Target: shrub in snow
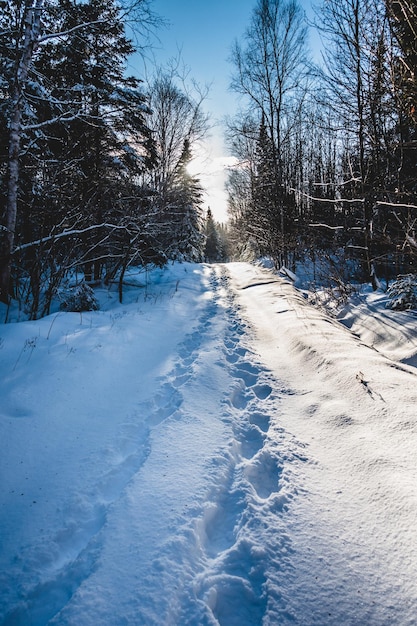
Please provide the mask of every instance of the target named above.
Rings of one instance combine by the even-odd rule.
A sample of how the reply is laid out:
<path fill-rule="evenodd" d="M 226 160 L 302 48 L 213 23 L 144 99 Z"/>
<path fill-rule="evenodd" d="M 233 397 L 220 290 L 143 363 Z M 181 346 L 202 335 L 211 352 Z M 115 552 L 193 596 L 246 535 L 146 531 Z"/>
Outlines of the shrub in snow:
<path fill-rule="evenodd" d="M 92 288 L 84 282 L 83 282 L 68 293 L 60 305 L 60 309 L 64 311 L 77 312 L 99 310 L 99 305 Z"/>
<path fill-rule="evenodd" d="M 394 310 L 407 310 L 417 308 L 417 275 L 413 274 L 409 274 L 407 275 L 399 276 L 388 289 L 387 293 L 389 300 L 386 305 L 386 307 Z"/>

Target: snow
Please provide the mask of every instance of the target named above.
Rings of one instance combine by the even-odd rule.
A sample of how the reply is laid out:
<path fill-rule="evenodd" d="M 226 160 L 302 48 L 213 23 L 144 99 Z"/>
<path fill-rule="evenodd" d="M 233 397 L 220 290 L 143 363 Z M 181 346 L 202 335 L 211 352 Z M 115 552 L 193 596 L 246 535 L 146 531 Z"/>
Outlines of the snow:
<path fill-rule="evenodd" d="M 187 626 L 303 625 L 414 625 L 417 605 L 417 547 L 415 536 L 417 518 L 416 319 L 413 313 L 385 310 L 384 294 L 361 293 L 347 305 L 338 320 L 313 307 L 287 277 L 247 263 L 209 265 L 176 263 L 163 270 L 155 270 L 147 287 L 130 287 L 120 305 L 115 292 L 97 292 L 102 309 L 86 313 L 57 313 L 38 321 L 5 324 L 0 329 L 1 404 L 0 409 L 0 623 L 6 626 L 175 625 Z"/>

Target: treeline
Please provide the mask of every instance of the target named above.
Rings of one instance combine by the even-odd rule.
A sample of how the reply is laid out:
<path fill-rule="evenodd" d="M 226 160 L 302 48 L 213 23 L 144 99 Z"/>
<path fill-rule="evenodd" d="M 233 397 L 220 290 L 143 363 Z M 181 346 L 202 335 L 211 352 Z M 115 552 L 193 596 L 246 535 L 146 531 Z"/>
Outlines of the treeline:
<path fill-rule="evenodd" d="M 232 59 L 234 68 L 233 89 L 242 96 L 247 105 L 229 124 L 229 144 L 240 162 L 229 177 L 228 188 L 232 233 L 235 245 L 240 251 L 249 247 L 255 255 L 271 255 L 276 264 L 292 265 L 305 256 L 338 255 L 338 261 L 362 279 L 377 282 L 377 275 L 388 279 L 397 273 L 416 271 L 417 241 L 415 229 L 417 224 L 417 19 L 415 2 L 411 0 L 327 0 L 316 10 L 315 24 L 322 41 L 322 60 L 313 64 L 308 41 L 308 30 L 304 13 L 295 0 L 258 0 L 244 38 L 234 45 Z"/>
<path fill-rule="evenodd" d="M 148 29 L 156 29 L 159 21 L 151 11 L 147 0 L 138 0 L 125 4 L 112 0 L 0 0 L 0 194 L 2 206 L 0 228 L 0 300 L 8 305 L 13 299 L 33 318 L 48 313 L 59 288 L 78 270 L 90 281 L 118 282 L 121 288 L 124 274 L 129 265 L 165 264 L 169 259 L 201 260 L 204 256 L 205 238 L 201 188 L 197 179 L 189 174 L 187 168 L 194 147 L 207 131 L 207 118 L 202 109 L 204 94 L 194 87 L 191 92 L 180 79 L 175 68 L 154 71 L 154 77 L 146 84 L 125 72 L 135 48 L 126 31 L 143 43 Z"/>

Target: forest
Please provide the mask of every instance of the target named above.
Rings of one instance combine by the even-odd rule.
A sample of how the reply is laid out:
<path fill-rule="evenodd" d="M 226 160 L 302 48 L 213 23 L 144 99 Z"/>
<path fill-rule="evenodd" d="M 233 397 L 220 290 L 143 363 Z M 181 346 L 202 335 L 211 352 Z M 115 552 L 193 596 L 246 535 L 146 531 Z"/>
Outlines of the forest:
<path fill-rule="evenodd" d="M 210 261 L 269 256 L 277 267 L 293 268 L 302 260 L 326 259 L 333 269 L 331 278 L 341 284 L 356 280 L 378 282 L 416 272 L 417 158 L 417 19 L 415 3 L 410 0 L 327 0 L 316 8 L 314 24 L 309 24 L 298 0 L 256 0 L 245 34 L 231 45 L 232 90 L 241 96 L 242 108 L 226 124 L 227 145 L 237 161 L 227 181 L 229 221 L 227 226 L 217 224 L 210 213 L 203 210 L 204 190 L 198 177 L 190 174 L 187 167 L 209 127 L 204 91 L 186 84 L 173 64 L 167 68 L 155 67 L 151 78 L 132 76 L 127 73 L 128 58 L 146 48 L 149 32 L 160 27 L 149 0 L 1 0 L 0 5 L 0 301 L 9 307 L 13 301 L 32 320 L 50 313 L 53 300 L 61 298 L 63 308 L 70 306 L 62 295 L 78 285 L 116 284 L 122 300 L 124 275 L 130 266 L 164 266 L 169 260 Z M 322 59 L 314 59 L 307 35 L 314 27 L 323 41 Z"/>
<path fill-rule="evenodd" d="M 315 22 L 323 44 L 322 63 L 314 65 L 311 61 L 303 12 L 297 2 L 265 1 L 258 2 L 244 40 L 235 44 L 232 58 L 235 70 L 233 88 L 244 96 L 250 104 L 252 115 L 238 116 L 229 129 L 229 138 L 242 164 L 229 179 L 231 224 L 236 238 L 255 247 L 256 253 L 272 255 L 277 264 L 290 266 L 301 257 L 326 256 L 341 281 L 356 279 L 377 281 L 379 275 L 385 279 L 415 270 L 417 244 L 415 236 L 416 216 L 416 100 L 417 24 L 415 3 L 404 0 L 327 0 L 316 12 Z"/>

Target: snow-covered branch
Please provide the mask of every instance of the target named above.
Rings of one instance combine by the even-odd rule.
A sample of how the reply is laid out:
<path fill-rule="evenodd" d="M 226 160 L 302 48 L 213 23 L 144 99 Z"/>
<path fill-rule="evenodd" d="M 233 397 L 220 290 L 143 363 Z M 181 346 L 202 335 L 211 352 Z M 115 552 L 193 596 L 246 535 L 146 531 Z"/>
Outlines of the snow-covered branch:
<path fill-rule="evenodd" d="M 361 246 L 357 245 L 349 244 L 345 246 L 347 247 L 345 248 L 351 249 L 367 251 L 369 250 L 368 246 Z"/>
<path fill-rule="evenodd" d="M 335 204 L 340 203 L 359 203 L 363 204 L 365 202 L 365 198 L 355 198 L 351 199 L 343 198 L 332 198 L 334 199 L 316 197 L 309 194 L 298 189 L 294 188 L 289 188 L 289 191 L 302 195 L 305 198 L 312 201 L 318 202 Z"/>
<path fill-rule="evenodd" d="M 354 183 L 360 183 L 362 182 L 361 178 L 356 177 L 352 177 L 344 181 L 330 182 L 313 182 L 312 185 L 314 187 L 340 187 L 348 185 Z"/>
<path fill-rule="evenodd" d="M 82 235 L 90 231 L 97 230 L 103 228 L 108 228 L 112 230 L 123 230 L 129 233 L 129 229 L 125 226 L 122 226 L 113 224 L 105 223 L 96 225 L 92 225 L 83 229 L 75 229 L 65 230 L 60 233 L 47 236 L 47 237 L 39 239 L 35 241 L 20 245 L 15 248 L 14 253 L 23 251 L 23 250 L 43 244 L 49 241 L 53 241 L 67 237 L 78 235 Z"/>
<path fill-rule="evenodd" d="M 401 208 L 410 209 L 417 209 L 417 205 L 410 204 L 404 203 L 396 203 L 381 201 L 377 201 L 374 206 L 380 206 L 387 207 L 395 209 Z"/>
<path fill-rule="evenodd" d="M 65 31 L 61 31 L 57 33 L 50 33 L 44 35 L 39 38 L 37 43 L 41 44 L 54 38 L 64 37 L 68 35 L 83 29 L 98 25 L 106 24 L 108 22 L 105 20 L 96 20 L 94 21 L 86 22 L 75 26 L 72 28 Z"/>
<path fill-rule="evenodd" d="M 346 227 L 342 226 L 331 226 L 327 224 L 321 223 L 311 223 L 307 226 L 314 228 L 325 228 L 331 230 L 342 230 Z"/>
<path fill-rule="evenodd" d="M 413 237 L 408 234 L 407 233 L 405 237 L 407 242 L 414 250 L 417 250 L 417 240 Z"/>
<path fill-rule="evenodd" d="M 116 113 L 120 113 L 120 109 L 116 108 L 109 108 L 102 115 L 94 116 L 90 114 L 69 112 L 65 112 L 55 117 L 36 124 L 26 125 L 22 125 L 22 131 L 37 130 L 52 125 L 58 122 L 69 122 L 81 120 L 85 123 L 91 126 L 96 126 L 96 122 L 102 122 L 103 120 Z"/>

